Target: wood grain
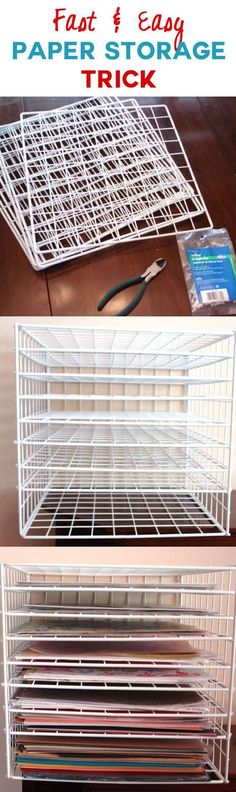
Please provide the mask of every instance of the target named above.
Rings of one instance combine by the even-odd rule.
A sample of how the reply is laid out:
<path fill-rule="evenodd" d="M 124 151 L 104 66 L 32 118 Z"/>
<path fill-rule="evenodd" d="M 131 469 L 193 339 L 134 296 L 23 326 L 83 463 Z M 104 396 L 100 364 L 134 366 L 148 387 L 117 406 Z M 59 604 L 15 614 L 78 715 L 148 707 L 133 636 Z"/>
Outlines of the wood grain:
<path fill-rule="evenodd" d="M 219 102 L 217 98 L 209 98 L 202 98 L 199 100 L 214 130 L 223 149 L 226 154 L 235 174 L 236 170 L 236 148 L 235 141 L 236 119 L 236 100 L 229 97 L 222 97 Z"/>
<path fill-rule="evenodd" d="M 32 315 L 50 315 L 50 307 L 46 276 L 44 273 L 36 273 L 32 268 L 22 249 L 2 217 L 0 215 L 0 259 L 1 277 L 0 300 L 0 315 L 19 316 L 23 315 L 27 316 Z M 17 121 L 24 108 L 23 100 L 18 98 L 0 99 L 0 124 L 6 124 Z"/>

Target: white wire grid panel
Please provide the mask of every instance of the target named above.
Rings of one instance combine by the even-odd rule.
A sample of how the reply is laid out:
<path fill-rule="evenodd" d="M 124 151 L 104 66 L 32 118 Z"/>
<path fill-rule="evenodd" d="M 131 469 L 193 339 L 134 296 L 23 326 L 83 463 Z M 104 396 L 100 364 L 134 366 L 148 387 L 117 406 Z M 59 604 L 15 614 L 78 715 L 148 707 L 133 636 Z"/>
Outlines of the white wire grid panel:
<path fill-rule="evenodd" d="M 161 711 L 155 703 L 156 692 L 183 696 L 183 691 L 198 693 L 203 707 L 201 718 L 193 712 L 183 715 L 182 728 L 174 737 L 175 748 L 184 736 L 185 745 L 198 738 L 206 754 L 204 762 L 206 781 L 219 783 L 228 780 L 235 655 L 235 566 L 222 568 L 97 566 L 2 565 L 3 650 L 7 756 L 7 775 L 17 779 L 21 774 L 17 758 L 23 745 L 40 735 L 46 745 L 71 737 L 71 731 L 62 724 L 59 728 L 56 720 L 66 712 L 60 705 L 60 689 L 65 697 L 72 691 L 83 700 L 85 692 L 89 700 L 100 691 L 100 706 L 94 710 L 91 704 L 89 712 L 106 719 L 106 727 L 96 728 L 96 720 L 90 730 L 77 726 L 72 733 L 83 742 L 89 736 L 99 744 L 99 737 L 109 745 L 111 738 L 118 746 L 122 736 L 122 729 L 109 732 L 109 710 L 105 705 L 107 693 L 117 691 L 118 700 L 125 701 L 122 707 L 123 716 L 127 721 L 125 737 L 127 746 L 134 736 L 143 746 L 147 732 L 146 725 L 138 731 L 132 724 L 132 710 L 129 705 L 129 697 L 135 691 L 153 692 L 153 705 L 149 718 L 161 717 Z M 169 621 L 172 630 L 174 622 L 181 635 L 174 634 L 175 640 L 182 640 L 186 628 L 191 653 L 169 655 L 168 659 L 158 651 L 163 638 L 155 624 L 157 617 Z M 152 626 L 152 635 L 143 638 L 144 656 L 139 642 L 139 651 L 131 649 L 137 644 L 134 629 L 136 619 Z M 148 735 L 156 751 L 164 733 L 153 726 Z M 83 629 L 88 613 L 93 625 L 94 638 L 88 642 Z M 169 681 L 168 673 L 191 674 L 187 683 Z M 164 734 L 167 746 L 173 747 L 173 733 L 171 729 Z M 58 667 L 66 673 L 63 682 L 57 682 L 55 677 Z M 50 730 L 47 724 L 48 710 L 55 719 L 55 728 Z M 40 706 L 36 698 L 42 694 L 50 709 Z M 137 670 L 142 675 L 139 683 L 130 681 L 130 674 L 136 675 Z M 115 629 L 115 619 L 123 621 L 123 633 Z M 100 682 L 90 680 L 91 670 L 100 674 Z M 192 730 L 185 732 L 184 717 L 192 722 Z M 77 710 L 82 716 L 87 710 L 87 704 L 81 703 Z M 76 639 L 71 626 L 71 618 L 77 621 Z M 21 695 L 32 691 L 27 703 L 21 700 Z M 31 651 L 40 639 L 40 654 Z M 76 674 L 77 682 L 68 681 L 68 673 Z M 154 783 L 153 779 L 143 777 L 140 783 Z M 157 677 L 147 682 L 147 670 Z M 53 694 L 59 695 L 59 702 L 53 707 Z M 73 649 L 68 658 L 67 649 L 72 640 Z M 173 640 L 170 633 L 166 640 L 170 647 Z M 32 716 L 30 722 L 24 724 L 24 716 Z M 167 778 L 166 783 L 175 783 L 174 777 Z M 173 709 L 172 717 L 178 717 L 178 711 Z M 41 711 L 41 726 L 36 724 Z M 153 657 L 153 639 L 157 654 Z M 65 647 L 64 660 L 62 652 L 63 640 Z M 57 633 L 53 622 L 57 619 Z M 166 782 L 162 774 L 160 784 Z M 113 627 L 109 635 L 109 622 Z M 99 640 L 95 635 L 99 628 Z M 194 721 L 198 724 L 194 732 Z"/>
<path fill-rule="evenodd" d="M 36 270 L 116 243 L 172 234 L 183 231 L 211 227 L 211 221 L 180 139 L 167 107 L 163 105 L 141 105 L 134 99 L 119 100 L 115 97 L 98 97 L 89 99 L 51 111 L 21 114 L 21 122 L 1 127 L 0 132 L 0 206 L 2 212 Z"/>
<path fill-rule="evenodd" d="M 18 325 L 16 331 L 17 430 L 20 531 L 27 538 L 105 538 L 221 535 L 229 532 L 231 479 L 232 435 L 234 400 L 235 334 L 149 332 Z"/>

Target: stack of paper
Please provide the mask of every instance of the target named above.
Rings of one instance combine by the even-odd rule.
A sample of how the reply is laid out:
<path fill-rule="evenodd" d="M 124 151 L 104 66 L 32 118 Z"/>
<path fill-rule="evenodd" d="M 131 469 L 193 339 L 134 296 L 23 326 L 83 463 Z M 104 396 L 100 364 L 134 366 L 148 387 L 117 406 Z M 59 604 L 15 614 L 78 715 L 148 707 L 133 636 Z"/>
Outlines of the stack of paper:
<path fill-rule="evenodd" d="M 15 665 L 15 674 L 12 679 L 13 693 L 11 706 L 16 744 L 16 765 L 24 777 L 57 779 L 100 780 L 139 780 L 141 775 L 154 780 L 159 776 L 167 780 L 209 780 L 209 740 L 215 736 L 217 728 L 205 690 L 209 687 L 207 668 L 210 655 L 202 650 L 202 638 L 212 638 L 215 632 L 195 625 L 208 623 L 205 611 L 164 602 L 158 609 L 153 606 L 118 607 L 115 601 L 106 606 L 91 604 L 54 604 L 50 602 L 21 605 L 16 612 L 21 621 L 11 634 L 21 641 L 11 659 Z"/>
<path fill-rule="evenodd" d="M 94 666 L 82 667 L 78 668 L 71 666 L 64 667 L 57 664 L 55 667 L 45 666 L 30 667 L 23 668 L 16 678 L 16 682 L 23 682 L 52 683 L 74 685 L 81 682 L 83 686 L 102 683 L 111 686 L 113 682 L 115 684 L 141 684 L 170 685 L 203 684 L 207 677 L 202 671 L 185 669 L 149 667 L 143 668 L 138 666 L 122 668 L 118 666 L 109 666 L 105 668 L 101 668 Z"/>
<path fill-rule="evenodd" d="M 117 691 L 96 690 L 66 690 L 50 688 L 46 689 L 34 688 L 19 688 L 12 698 L 12 708 L 16 713 L 17 721 L 27 726 L 54 727 L 85 728 L 89 727 L 93 731 L 98 731 L 101 727 L 106 729 L 157 730 L 161 732 L 200 732 L 206 734 L 212 733 L 212 728 L 208 716 L 208 703 L 200 694 L 190 689 L 186 691 L 155 690 L 150 692 L 142 690 L 138 691 L 131 689 L 125 692 L 121 690 Z"/>
<path fill-rule="evenodd" d="M 160 774 L 189 777 L 198 774 L 206 778 L 205 766 L 207 755 L 207 748 L 200 740 L 188 741 L 179 738 L 180 733 L 190 735 L 197 732 L 209 738 L 213 731 L 207 716 L 207 705 L 196 692 L 190 691 L 175 694 L 165 691 L 151 693 L 130 691 L 125 693 L 120 691 L 108 694 L 94 691 L 88 693 L 56 691 L 25 690 L 14 695 L 13 705 L 18 710 L 16 721 L 25 735 L 19 735 L 16 761 L 24 775 L 35 775 L 45 772 L 50 777 L 72 775 L 77 778 L 103 776 L 111 778 L 118 776 L 137 778 L 142 774 L 153 776 Z M 160 740 L 160 734 L 179 734 L 176 742 Z M 84 735 L 79 739 L 74 736 L 79 729 Z M 92 733 L 96 736 L 87 738 L 86 734 Z M 129 736 L 137 733 L 136 740 Z M 29 732 L 34 729 L 33 739 Z M 47 740 L 42 734 L 47 731 Z M 127 734 L 127 741 L 121 739 Z"/>
<path fill-rule="evenodd" d="M 92 642 L 86 641 L 79 643 L 75 640 L 68 641 L 37 641 L 24 647 L 17 649 L 14 655 L 14 659 L 19 662 L 44 663 L 44 660 L 56 662 L 60 664 L 65 662 L 71 664 L 73 661 L 76 665 L 82 661 L 90 660 L 97 665 L 97 661 L 106 662 L 112 661 L 118 663 L 119 667 L 122 661 L 135 663 L 136 665 L 145 662 L 143 661 L 159 663 L 167 662 L 175 665 L 181 661 L 189 662 L 200 656 L 200 651 L 196 649 L 187 640 L 160 640 L 144 642 L 135 641 L 128 641 L 125 639 L 121 642 L 117 643 L 112 641 L 108 643 L 97 641 L 95 645 Z"/>
<path fill-rule="evenodd" d="M 36 775 L 45 772 L 52 776 L 70 774 L 76 778 L 106 776 L 112 780 L 113 777 L 138 779 L 142 775 L 148 774 L 149 777 L 167 774 L 173 778 L 177 776 L 186 778 L 200 776 L 201 780 L 207 780 L 207 774 L 205 770 L 205 764 L 207 757 L 207 750 L 201 741 L 195 740 L 188 743 L 181 740 L 165 742 L 161 740 L 155 741 L 146 739 L 142 740 L 117 741 L 102 739 L 93 740 L 85 738 L 81 741 L 76 739 L 51 741 L 35 738 L 28 742 L 19 742 L 17 748 L 17 764 L 24 774 Z"/>
<path fill-rule="evenodd" d="M 190 635 L 195 636 L 208 636 L 212 637 L 214 633 L 205 629 L 201 629 L 188 624 L 183 625 L 177 621 L 162 620 L 156 619 L 151 621 L 140 619 L 120 619 L 104 618 L 103 621 L 82 618 L 71 619 L 52 618 L 49 620 L 40 616 L 36 619 L 32 619 L 18 626 L 15 631 L 22 637 L 33 636 L 40 636 L 46 638 L 51 635 L 62 636 L 70 638 L 76 638 L 80 637 L 90 639 L 107 637 L 124 639 L 127 634 L 132 637 L 159 639 L 163 637 L 167 637 L 171 638 L 175 635 L 182 637 Z"/>

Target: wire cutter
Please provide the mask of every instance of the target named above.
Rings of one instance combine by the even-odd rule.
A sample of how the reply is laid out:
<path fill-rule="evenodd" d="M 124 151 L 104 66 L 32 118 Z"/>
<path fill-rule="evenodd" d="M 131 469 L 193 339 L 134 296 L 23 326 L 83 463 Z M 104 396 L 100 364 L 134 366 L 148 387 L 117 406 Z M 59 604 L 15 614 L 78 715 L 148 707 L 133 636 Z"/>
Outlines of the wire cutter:
<path fill-rule="evenodd" d="M 159 258 L 150 265 L 143 274 L 123 281 L 118 284 L 109 290 L 100 301 L 98 305 L 98 311 L 101 311 L 112 298 L 119 293 L 129 287 L 137 284 L 141 284 L 139 289 L 133 298 L 126 307 L 116 314 L 118 316 L 124 316 L 130 314 L 140 302 L 148 284 L 151 280 L 165 268 L 166 264 L 166 260 L 163 258 Z"/>

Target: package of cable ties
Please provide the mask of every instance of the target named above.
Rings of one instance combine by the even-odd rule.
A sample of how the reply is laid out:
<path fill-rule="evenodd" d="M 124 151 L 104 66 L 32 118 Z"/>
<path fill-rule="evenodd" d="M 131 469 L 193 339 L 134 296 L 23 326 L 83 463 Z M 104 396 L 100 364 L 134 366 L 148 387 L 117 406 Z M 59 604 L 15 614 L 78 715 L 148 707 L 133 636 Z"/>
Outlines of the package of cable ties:
<path fill-rule="evenodd" d="M 192 231 L 177 236 L 178 246 L 192 312 L 193 314 L 216 315 L 236 315 L 236 257 L 227 229 L 210 229 L 202 231 Z"/>

